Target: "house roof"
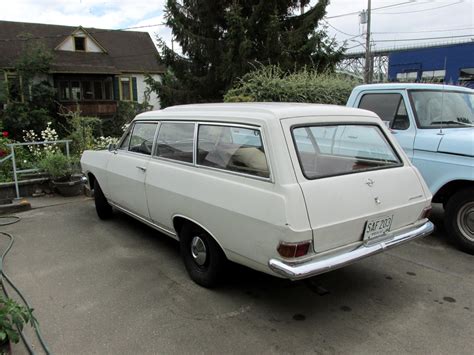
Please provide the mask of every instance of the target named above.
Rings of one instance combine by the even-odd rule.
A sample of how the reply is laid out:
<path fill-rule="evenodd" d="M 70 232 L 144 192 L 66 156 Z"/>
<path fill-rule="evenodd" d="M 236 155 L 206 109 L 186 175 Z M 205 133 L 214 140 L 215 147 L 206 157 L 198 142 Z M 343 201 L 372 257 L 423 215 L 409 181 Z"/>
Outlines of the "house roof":
<path fill-rule="evenodd" d="M 102 53 L 63 51 L 55 50 L 64 40 L 80 27 L 17 22 L 0 21 L 0 68 L 6 68 L 13 67 L 27 44 L 32 42 L 41 44 L 47 49 L 53 51 L 53 59 L 50 72 L 61 73 L 84 73 L 107 74 L 134 73 L 160 73 L 164 72 L 164 67 L 157 62 L 158 53 L 149 34 L 144 32 L 112 30 L 92 28 L 84 28 L 88 36 L 92 37 L 106 52 Z"/>

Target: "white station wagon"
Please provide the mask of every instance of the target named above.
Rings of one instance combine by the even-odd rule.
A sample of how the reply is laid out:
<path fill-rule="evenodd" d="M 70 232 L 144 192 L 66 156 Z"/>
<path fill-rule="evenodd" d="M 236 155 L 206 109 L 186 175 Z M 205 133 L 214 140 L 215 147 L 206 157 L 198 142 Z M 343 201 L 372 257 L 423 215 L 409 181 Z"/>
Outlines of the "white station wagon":
<path fill-rule="evenodd" d="M 229 260 L 269 274 L 295 280 L 309 277 L 335 269 L 432 232 L 434 226 L 427 218 L 430 211 L 431 195 L 422 178 L 379 118 L 369 111 L 343 107 L 308 104 L 256 103 L 252 104 L 210 104 L 178 106 L 138 115 L 118 144 L 107 151 L 85 151 L 81 161 L 83 170 L 94 193 L 97 213 L 101 219 L 112 217 L 114 208 L 134 217 L 180 242 L 182 258 L 192 280 L 204 287 L 214 286 L 225 269 L 225 263 Z"/>

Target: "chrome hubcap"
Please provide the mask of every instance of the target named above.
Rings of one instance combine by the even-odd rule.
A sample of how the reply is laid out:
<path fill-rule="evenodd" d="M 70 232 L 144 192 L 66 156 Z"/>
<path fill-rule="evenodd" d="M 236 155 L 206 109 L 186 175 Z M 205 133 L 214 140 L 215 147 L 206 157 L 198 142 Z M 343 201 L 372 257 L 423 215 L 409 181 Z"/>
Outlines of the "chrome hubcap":
<path fill-rule="evenodd" d="M 474 202 L 470 202 L 461 207 L 459 211 L 457 218 L 458 225 L 461 232 L 469 241 L 474 242 Z"/>
<path fill-rule="evenodd" d="M 202 239 L 198 236 L 194 236 L 191 243 L 191 253 L 196 264 L 200 266 L 204 265 L 206 261 L 207 257 L 207 250 L 205 244 Z"/>

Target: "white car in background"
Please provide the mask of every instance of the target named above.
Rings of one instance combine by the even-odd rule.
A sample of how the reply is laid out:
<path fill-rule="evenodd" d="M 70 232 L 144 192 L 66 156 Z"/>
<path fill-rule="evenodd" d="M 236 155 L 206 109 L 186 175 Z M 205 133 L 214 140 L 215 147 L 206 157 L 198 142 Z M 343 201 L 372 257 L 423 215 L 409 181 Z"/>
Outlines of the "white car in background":
<path fill-rule="evenodd" d="M 364 110 L 325 105 L 256 103 L 252 104 L 208 104 L 179 106 L 142 114 L 136 117 L 118 144 L 107 151 L 85 151 L 81 161 L 83 170 L 94 193 L 97 212 L 101 219 L 112 217 L 114 208 L 130 215 L 180 242 L 182 258 L 192 280 L 206 287 L 213 287 L 225 270 L 224 265 L 229 260 L 269 274 L 295 280 L 309 277 L 335 269 L 432 232 L 433 224 L 427 219 L 430 209 L 431 195 L 423 180 L 385 126 L 375 114 Z"/>

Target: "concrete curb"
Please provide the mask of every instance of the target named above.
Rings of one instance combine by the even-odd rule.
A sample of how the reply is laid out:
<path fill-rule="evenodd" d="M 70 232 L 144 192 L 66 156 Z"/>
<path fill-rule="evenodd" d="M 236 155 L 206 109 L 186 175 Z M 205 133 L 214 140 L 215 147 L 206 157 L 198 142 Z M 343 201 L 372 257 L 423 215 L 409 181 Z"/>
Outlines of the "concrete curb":
<path fill-rule="evenodd" d="M 32 208 L 30 203 L 29 201 L 25 199 L 20 199 L 22 200 L 14 200 L 12 203 L 4 205 L 0 205 L 0 215 L 10 214 L 29 210 Z"/>

